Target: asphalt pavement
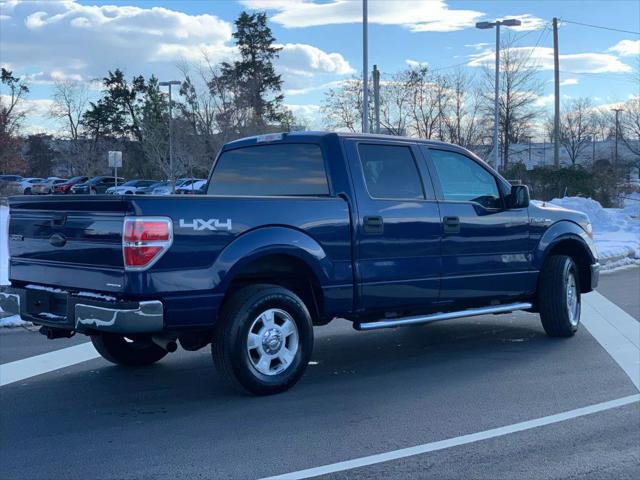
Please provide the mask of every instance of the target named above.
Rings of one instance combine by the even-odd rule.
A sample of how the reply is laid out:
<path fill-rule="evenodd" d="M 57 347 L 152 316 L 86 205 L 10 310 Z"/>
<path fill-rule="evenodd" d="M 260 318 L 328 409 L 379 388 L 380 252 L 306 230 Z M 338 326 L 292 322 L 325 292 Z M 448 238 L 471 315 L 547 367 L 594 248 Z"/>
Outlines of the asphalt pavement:
<path fill-rule="evenodd" d="M 640 478 L 640 405 L 638 401 L 507 434 L 411 456 L 392 453 L 387 460 L 341 471 L 340 462 L 422 446 L 531 421 L 638 394 L 638 390 L 605 347 L 583 327 L 572 339 L 551 339 L 544 334 L 537 314 L 520 313 L 470 318 L 417 327 L 356 333 L 345 320 L 316 329 L 316 347 L 307 372 L 296 388 L 276 396 L 257 398 L 243 396 L 222 386 L 213 367 L 208 348 L 195 352 L 178 351 L 151 367 L 131 369 L 117 368 L 98 358 L 0 387 L 0 479 L 250 479 L 292 473 L 291 478 L 302 478 L 299 471 L 336 463 L 323 478 L 338 479 L 476 478 L 480 479 L 579 478 Z M 84 337 L 53 341 L 25 330 L 0 331 L 0 378 L 3 364 L 78 344 Z M 640 269 L 630 269 L 604 276 L 600 293 L 631 315 L 640 310 L 640 295 L 623 295 Z"/>

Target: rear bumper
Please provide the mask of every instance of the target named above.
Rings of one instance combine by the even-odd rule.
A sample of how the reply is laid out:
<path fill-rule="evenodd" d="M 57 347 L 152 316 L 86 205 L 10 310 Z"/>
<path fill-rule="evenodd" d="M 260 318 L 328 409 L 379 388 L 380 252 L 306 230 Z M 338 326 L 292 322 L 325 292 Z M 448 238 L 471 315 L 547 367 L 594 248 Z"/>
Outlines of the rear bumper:
<path fill-rule="evenodd" d="M 61 290 L 2 287 L 0 291 L 0 308 L 6 312 L 20 315 L 23 320 L 50 327 L 83 332 L 97 331 L 124 334 L 133 334 L 158 332 L 164 330 L 164 310 L 162 302 L 157 300 L 143 301 L 125 301 L 96 298 L 72 294 Z"/>

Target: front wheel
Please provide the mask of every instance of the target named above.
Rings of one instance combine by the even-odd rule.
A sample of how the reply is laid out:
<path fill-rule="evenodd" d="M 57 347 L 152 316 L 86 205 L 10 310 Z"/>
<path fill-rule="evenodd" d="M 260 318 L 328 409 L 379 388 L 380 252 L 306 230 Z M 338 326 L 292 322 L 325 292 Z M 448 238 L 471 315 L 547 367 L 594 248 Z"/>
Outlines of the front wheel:
<path fill-rule="evenodd" d="M 563 255 L 552 255 L 545 263 L 540 276 L 538 298 L 540 316 L 543 327 L 548 335 L 554 337 L 569 337 L 574 335 L 578 328 L 581 311 L 581 300 L 578 269 L 575 263 L 570 257 Z"/>
<path fill-rule="evenodd" d="M 134 339 L 112 334 L 99 334 L 90 337 L 94 347 L 102 357 L 112 363 L 125 366 L 146 366 L 154 363 L 166 356 L 168 352 L 148 339 Z"/>
<path fill-rule="evenodd" d="M 218 370 L 225 381 L 236 388 L 255 395 L 266 395 L 282 392 L 293 386 L 302 376 L 310 359 L 313 345 L 313 327 L 309 311 L 301 299 L 288 289 L 272 285 L 252 285 L 239 290 L 224 306 L 218 319 L 212 344 L 212 356 Z"/>

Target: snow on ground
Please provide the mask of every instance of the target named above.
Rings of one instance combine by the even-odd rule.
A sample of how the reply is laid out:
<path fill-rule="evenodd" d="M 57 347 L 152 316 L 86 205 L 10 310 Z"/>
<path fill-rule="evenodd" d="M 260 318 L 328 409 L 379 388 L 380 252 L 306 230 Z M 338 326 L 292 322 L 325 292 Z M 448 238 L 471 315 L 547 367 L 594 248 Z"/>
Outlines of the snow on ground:
<path fill-rule="evenodd" d="M 8 221 L 9 207 L 5 205 L 0 205 L 0 285 L 5 285 L 9 283 L 8 278 Z"/>
<path fill-rule="evenodd" d="M 553 199 L 550 203 L 565 208 L 582 212 L 588 215 L 592 223 L 593 228 L 594 240 L 603 269 L 608 270 L 632 264 L 640 264 L 640 198 L 630 197 L 625 202 L 624 208 L 604 208 L 596 201 L 589 198 L 575 197 L 565 197 L 560 199 Z"/>

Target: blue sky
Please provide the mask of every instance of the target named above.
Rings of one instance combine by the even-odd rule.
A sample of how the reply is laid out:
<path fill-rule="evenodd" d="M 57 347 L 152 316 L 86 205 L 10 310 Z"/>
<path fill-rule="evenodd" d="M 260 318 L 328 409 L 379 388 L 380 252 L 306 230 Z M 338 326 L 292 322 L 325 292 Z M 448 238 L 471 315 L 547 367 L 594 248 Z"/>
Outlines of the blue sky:
<path fill-rule="evenodd" d="M 275 37 L 284 48 L 277 66 L 285 82 L 286 103 L 298 113 L 308 118 L 314 127 L 320 126 L 318 108 L 327 87 L 348 78 L 361 69 L 361 51 L 360 0 L 63 0 L 38 0 L 32 1 L 0 0 L 0 64 L 31 80 L 28 125 L 29 131 L 54 130 L 56 125 L 44 114 L 50 105 L 53 79 L 67 78 L 85 81 L 102 76 L 110 69 L 121 67 L 129 76 L 140 74 L 179 79 L 178 63 L 189 64 L 194 69 L 204 49 L 214 61 L 232 58 L 234 52 L 231 34 L 233 21 L 242 9 L 267 11 Z M 552 36 L 549 27 L 552 17 L 636 32 L 640 31 L 640 1 L 457 1 L 435 0 L 370 0 L 370 65 L 377 63 L 382 73 L 393 73 L 407 67 L 407 61 L 427 62 L 430 67 L 446 71 L 458 66 L 479 74 L 482 62 L 492 62 L 494 31 L 474 29 L 475 21 L 516 16 L 523 19 L 523 28 L 512 30 L 521 48 L 527 49 L 542 66 L 541 78 L 552 80 L 551 59 Z M 638 68 L 640 53 L 640 35 L 561 23 L 560 42 L 563 98 L 589 96 L 599 105 L 620 102 L 640 93 L 640 86 L 632 80 L 632 71 Z M 552 82 L 538 101 L 543 108 L 551 105 Z"/>

